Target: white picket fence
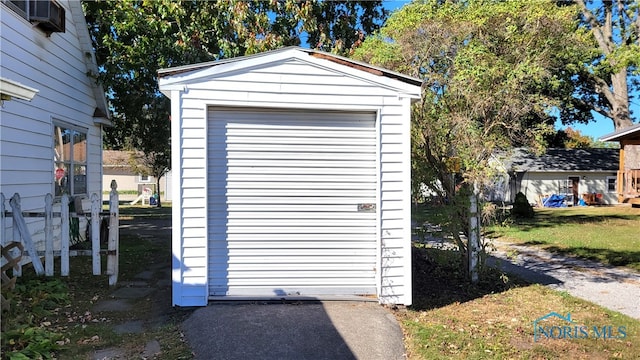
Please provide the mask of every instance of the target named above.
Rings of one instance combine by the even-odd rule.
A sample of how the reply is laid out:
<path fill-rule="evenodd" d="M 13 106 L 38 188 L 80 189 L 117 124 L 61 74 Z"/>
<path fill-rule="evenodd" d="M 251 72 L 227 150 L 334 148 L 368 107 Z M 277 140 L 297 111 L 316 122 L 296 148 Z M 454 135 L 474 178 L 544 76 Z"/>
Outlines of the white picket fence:
<path fill-rule="evenodd" d="M 60 212 L 53 212 L 53 194 L 46 194 L 44 201 L 44 212 L 25 212 L 21 211 L 20 194 L 14 194 L 9 201 L 11 211 L 7 210 L 5 206 L 6 197 L 0 192 L 0 242 L 4 247 L 13 242 L 22 243 L 24 250 L 22 254 L 23 259 L 28 256 L 28 261 L 24 261 L 13 268 L 13 274 L 21 277 L 23 265 L 30 262 L 38 275 L 54 276 L 54 257 L 60 257 L 60 276 L 70 276 L 69 260 L 70 256 L 92 256 L 92 269 L 93 275 L 102 275 L 100 255 L 107 254 L 107 273 L 109 285 L 116 285 L 118 277 L 119 230 L 119 218 L 117 184 L 112 180 L 109 202 L 109 212 L 102 212 L 102 197 L 95 193 L 90 196 L 91 205 L 90 224 L 91 250 L 70 250 L 70 220 L 84 215 L 70 212 L 68 206 L 70 199 L 65 193 L 61 198 Z M 30 228 L 24 218 L 44 218 L 44 251 L 38 251 L 32 236 L 33 224 Z M 101 223 L 101 216 L 109 216 L 109 227 L 107 249 L 101 249 L 100 237 Z M 60 218 L 59 235 L 60 241 L 54 243 L 54 218 Z M 8 218 L 11 218 L 12 238 L 6 238 Z M 13 252 L 20 250 L 14 247 Z M 44 257 L 44 267 L 41 258 Z M 13 253 L 14 257 L 20 255 Z"/>

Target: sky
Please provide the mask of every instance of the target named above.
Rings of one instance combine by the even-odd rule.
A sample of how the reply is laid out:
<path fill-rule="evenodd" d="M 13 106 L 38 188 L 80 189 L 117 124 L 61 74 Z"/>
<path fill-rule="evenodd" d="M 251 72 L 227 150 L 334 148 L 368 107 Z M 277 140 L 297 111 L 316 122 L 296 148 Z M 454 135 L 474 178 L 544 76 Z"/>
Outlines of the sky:
<path fill-rule="evenodd" d="M 576 130 L 578 130 L 584 135 L 590 136 L 595 140 L 607 134 L 614 132 L 614 128 L 613 121 L 598 114 L 594 114 L 594 121 L 587 124 L 573 124 L 566 126 L 564 125 L 558 120 L 555 125 L 557 130 L 564 129 L 569 126 Z M 398 9 L 411 1 L 408 0 L 383 0 L 383 6 L 387 9 L 391 11 Z M 640 96 L 638 96 L 630 103 L 630 109 L 632 113 L 632 118 L 636 124 L 637 123 L 640 115 Z"/>

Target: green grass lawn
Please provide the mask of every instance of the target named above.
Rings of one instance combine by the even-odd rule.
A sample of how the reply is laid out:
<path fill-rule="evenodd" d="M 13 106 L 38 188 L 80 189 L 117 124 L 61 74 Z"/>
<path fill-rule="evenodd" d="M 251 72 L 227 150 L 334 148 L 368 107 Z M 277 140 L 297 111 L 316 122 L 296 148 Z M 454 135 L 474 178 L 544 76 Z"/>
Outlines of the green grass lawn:
<path fill-rule="evenodd" d="M 410 360 L 425 359 L 636 359 L 640 351 L 640 321 L 573 297 L 565 293 L 554 291 L 539 285 L 513 287 L 505 292 L 488 294 L 466 302 L 454 302 L 448 305 L 432 309 L 412 309 L 402 312 L 399 317 L 405 333 L 405 343 Z M 552 311 L 566 316 L 569 312 L 574 323 L 570 326 L 584 327 L 587 335 L 580 338 L 559 337 L 560 331 L 556 330 L 553 336 L 534 339 L 534 321 Z M 611 338 L 597 337 L 594 327 L 600 330 L 606 326 L 612 326 Z M 553 320 L 539 322 L 548 329 L 553 326 L 564 327 L 566 322 Z M 612 338 L 621 335 L 620 328 L 625 334 L 624 338 Z"/>
<path fill-rule="evenodd" d="M 505 275 L 494 269 L 484 269 L 478 284 L 471 284 L 455 265 L 455 252 L 416 245 L 413 250 L 414 304 L 406 309 L 395 310 L 395 314 L 403 329 L 409 360 L 428 359 L 637 359 L 640 352 L 640 321 L 561 292 Z M 560 335 L 567 323 L 557 319 L 543 320 L 540 324 L 548 329 L 556 327 L 551 337 L 543 336 L 535 340 L 534 321 L 554 311 L 564 317 L 569 313 L 574 324 L 569 324 L 569 334 L 579 334 L 582 338 L 572 338 Z M 611 326 L 611 337 L 605 339 L 594 331 L 595 326 L 601 334 L 602 328 Z M 575 330 L 575 326 L 586 331 L 587 336 Z M 620 328 L 626 334 L 621 338 Z"/>
<path fill-rule="evenodd" d="M 616 206 L 614 207 L 582 207 L 551 209 L 536 209 L 534 219 L 521 220 L 507 226 L 494 226 L 487 229 L 489 236 L 499 238 L 508 242 L 538 246 L 552 252 L 557 252 L 592 260 L 615 266 L 623 266 L 640 271 L 640 209 L 628 207 Z"/>
<path fill-rule="evenodd" d="M 409 360 L 428 359 L 637 359 L 640 352 L 640 321 L 569 295 L 504 274 L 494 269 L 484 269 L 479 284 L 471 284 L 456 266 L 456 252 L 431 248 L 423 244 L 415 244 L 413 259 L 413 306 L 394 312 L 403 329 Z M 638 234 L 640 230 L 640 209 L 620 207 L 539 209 L 534 220 L 513 223 L 508 226 L 486 228 L 491 234 L 512 242 L 525 243 L 600 261 L 640 269 L 640 241 Z M 554 311 L 564 317 L 569 313 L 574 323 L 569 326 L 570 334 L 577 327 L 587 332 L 588 337 L 574 338 L 557 336 L 567 323 L 557 319 L 543 320 L 543 326 L 556 327 L 555 338 L 534 339 L 534 321 Z M 434 225 L 446 213 L 435 207 L 423 206 L 414 211 L 414 221 L 418 224 L 426 221 Z M 613 336 L 621 336 L 620 328 L 626 333 L 623 338 L 598 338 L 593 328 L 600 329 L 611 326 Z"/>

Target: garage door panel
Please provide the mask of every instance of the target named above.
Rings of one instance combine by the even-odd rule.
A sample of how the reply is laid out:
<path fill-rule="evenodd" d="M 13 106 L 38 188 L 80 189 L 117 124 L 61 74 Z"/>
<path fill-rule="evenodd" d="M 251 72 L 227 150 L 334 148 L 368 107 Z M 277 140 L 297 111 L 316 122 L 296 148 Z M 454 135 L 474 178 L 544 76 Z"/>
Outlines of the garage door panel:
<path fill-rule="evenodd" d="M 347 244 L 350 242 L 369 242 L 371 238 L 371 233 L 340 234 L 339 240 L 333 241 L 327 240 L 326 234 L 320 234 L 308 233 L 273 234 L 266 234 L 262 233 L 252 234 L 228 234 L 227 239 L 230 245 L 222 244 L 225 248 L 229 246 L 241 246 L 242 242 L 252 241 L 259 242 L 263 242 L 268 241 L 277 243 L 278 241 L 289 242 L 299 242 L 294 245 L 301 248 L 306 247 L 308 243 L 312 245 L 314 241 L 321 241 L 328 244 L 334 243 Z"/>
<path fill-rule="evenodd" d="M 254 204 L 258 205 L 262 204 L 287 205 L 356 205 L 363 203 L 368 203 L 374 201 L 365 200 L 361 197 L 354 197 L 348 196 L 336 198 L 332 197 L 262 197 L 258 196 L 250 197 L 246 196 L 244 197 L 236 197 L 229 200 L 228 204 Z"/>
<path fill-rule="evenodd" d="M 356 155 L 360 153 L 363 153 L 375 156 L 375 152 L 372 153 L 370 146 L 345 145 L 343 140 L 340 145 L 335 145 L 329 144 L 325 146 L 301 144 L 292 144 L 285 146 L 282 144 L 258 144 L 252 145 L 248 143 L 244 144 L 232 143 L 227 143 L 225 150 L 229 153 L 229 157 L 233 157 L 235 151 L 249 153 L 253 152 L 260 153 L 276 153 L 281 154 L 285 151 L 298 152 L 330 156 L 333 155 L 345 154 Z"/>
<path fill-rule="evenodd" d="M 348 219 L 361 221 L 362 220 L 376 220 L 376 213 L 358 212 L 354 211 L 354 206 L 351 206 L 351 209 L 344 209 L 349 211 L 334 211 L 326 212 L 312 211 L 309 209 L 293 212 L 285 211 L 276 211 L 272 209 L 263 212 L 257 211 L 231 211 L 227 218 L 230 219 L 246 219 L 253 220 L 258 218 L 280 220 L 280 219 L 291 220 L 303 220 L 301 219 L 323 221 L 327 219 L 334 220 L 343 220 Z M 332 223 L 336 224 L 333 220 Z"/>
<path fill-rule="evenodd" d="M 238 138 L 254 138 L 259 142 L 267 141 L 261 138 L 266 137 L 276 139 L 310 139 L 315 142 L 319 142 L 324 139 L 337 139 L 355 141 L 362 139 L 375 139 L 375 130 L 361 129 L 354 130 L 350 129 L 336 128 L 328 130 L 321 127 L 316 127 L 312 129 L 306 129 L 300 125 L 294 129 L 281 128 L 263 128 L 245 127 L 241 128 L 227 127 L 223 127 L 219 126 L 218 129 L 225 131 L 227 137 L 231 139 Z"/>
<path fill-rule="evenodd" d="M 375 146 L 375 137 L 367 136 L 361 136 L 354 138 L 349 137 L 344 134 L 340 137 L 297 136 L 286 137 L 270 135 L 266 133 L 259 136 L 235 136 L 227 134 L 226 150 L 232 150 L 236 147 L 245 151 L 260 151 L 263 147 L 268 148 L 275 148 L 277 151 L 288 148 L 305 151 L 305 150 L 314 152 L 320 149 L 326 149 L 332 152 L 343 150 L 347 151 L 351 149 L 361 152 L 361 151 L 370 152 L 371 146 Z M 222 147 L 223 143 L 217 143 Z"/>
<path fill-rule="evenodd" d="M 276 174 L 270 173 L 246 173 L 241 170 L 236 172 L 228 174 L 227 179 L 236 183 L 240 187 L 244 187 L 253 184 L 260 185 L 274 183 L 289 183 L 293 184 L 300 183 L 306 183 L 301 186 L 313 186 L 313 183 L 318 183 L 318 186 L 327 187 L 333 184 L 337 184 L 342 186 L 346 183 L 353 183 L 364 184 L 367 186 L 375 185 L 376 182 L 371 181 L 371 174 L 360 174 L 328 173 L 319 174 L 297 173 L 293 174 L 289 173 Z"/>
<path fill-rule="evenodd" d="M 342 193 L 327 192 L 327 190 L 349 190 L 356 193 L 352 195 L 362 194 L 362 196 L 367 196 L 369 192 L 362 192 L 359 190 L 365 190 L 376 189 L 376 183 L 351 181 L 319 183 L 315 181 L 296 181 L 294 175 L 287 181 L 260 181 L 257 179 L 254 181 L 236 181 L 231 185 L 227 185 L 227 195 L 232 196 L 243 190 L 258 190 L 262 192 L 267 196 L 281 196 L 282 193 L 278 192 L 273 193 L 272 190 L 276 191 L 284 189 L 292 191 L 289 196 L 296 196 L 303 197 L 308 195 L 312 190 L 315 195 L 322 195 L 331 196 L 332 194 L 341 195 Z"/>
<path fill-rule="evenodd" d="M 375 165 L 376 157 L 376 153 L 342 153 L 338 154 L 334 153 L 298 152 L 283 152 L 279 151 L 263 152 L 239 151 L 235 151 L 227 157 L 231 161 L 237 159 L 248 159 L 253 161 L 258 160 L 281 160 L 288 161 L 292 160 L 313 161 L 319 160 L 320 161 L 345 160 L 350 160 L 371 162 L 373 164 L 362 164 L 359 166 L 366 166 L 370 167 Z M 218 155 L 224 155 L 223 151 Z M 313 166 L 312 162 L 309 166 Z"/>
<path fill-rule="evenodd" d="M 272 204 L 251 204 L 233 203 L 220 206 L 233 213 L 254 212 L 259 212 L 294 213 L 298 214 L 299 213 L 304 214 L 308 213 L 315 214 L 322 217 L 324 213 L 335 213 L 339 216 L 343 216 L 347 213 L 353 213 L 354 207 L 357 208 L 357 203 L 345 204 Z M 363 215 L 367 213 L 359 213 Z"/>
<path fill-rule="evenodd" d="M 220 167 L 208 170 L 213 174 L 226 174 L 231 178 L 235 176 L 251 176 L 255 175 L 262 176 L 279 176 L 284 175 L 288 176 L 292 175 L 313 177 L 314 176 L 325 176 L 331 174 L 339 176 L 375 176 L 376 172 L 369 167 L 365 167 L 359 168 L 343 162 L 338 166 L 330 167 L 330 164 L 325 164 L 313 166 L 313 163 L 308 161 L 286 164 L 289 166 L 256 166 L 255 160 L 243 166 L 234 166 L 234 173 L 229 173 L 227 167 Z"/>
<path fill-rule="evenodd" d="M 273 249 L 295 249 L 300 250 L 302 254 L 306 251 L 322 249 L 336 250 L 341 255 L 343 251 L 357 249 L 358 252 L 362 246 L 362 242 L 368 240 L 356 240 L 352 239 L 340 241 L 328 241 L 322 237 L 318 237 L 314 240 L 308 240 L 299 235 L 291 237 L 289 240 L 263 240 L 259 241 L 249 238 L 238 238 L 237 240 L 231 241 L 226 246 L 223 243 L 219 246 L 229 249 L 236 249 L 240 250 L 245 249 L 251 250 L 266 247 Z"/>
<path fill-rule="evenodd" d="M 336 198 L 351 196 L 366 197 L 370 195 L 370 190 L 343 189 L 327 190 L 313 189 L 309 190 L 299 189 L 256 189 L 251 189 L 235 188 L 234 185 L 228 185 L 229 189 L 225 190 L 228 197 L 262 196 L 269 197 L 292 197 L 304 199 L 307 195 Z M 372 201 L 361 201 L 364 202 L 374 202 Z"/>
<path fill-rule="evenodd" d="M 340 282 L 357 284 L 362 277 L 367 275 L 368 270 L 354 270 L 346 271 L 342 269 L 334 271 L 326 271 L 296 270 L 294 273 L 287 269 L 280 271 L 239 271 L 230 283 L 243 283 L 248 284 L 255 283 L 254 279 L 258 279 L 261 285 L 271 284 L 275 287 L 279 287 L 286 281 L 292 286 L 308 285 L 314 281 L 318 284 L 326 284 L 328 279 L 333 279 Z"/>
<path fill-rule="evenodd" d="M 235 218 L 230 218 L 226 220 L 226 225 L 229 229 L 233 229 L 235 227 L 243 229 L 248 227 L 271 228 L 278 227 L 276 228 L 316 227 L 323 227 L 329 221 L 334 227 L 349 227 L 364 228 L 359 230 L 364 230 L 373 226 L 375 229 L 375 219 L 342 219 L 334 218 L 330 219 L 316 218 L 315 219 L 307 218 L 302 219 L 296 218 L 276 218 L 272 215 L 267 215 L 266 218 L 251 219 Z M 198 219 L 193 219 L 197 221 Z"/>
<path fill-rule="evenodd" d="M 306 158 L 304 154 L 292 154 L 290 159 L 283 159 L 276 157 L 274 153 L 269 154 L 256 154 L 254 158 L 245 158 L 237 157 L 237 153 L 235 159 L 230 159 L 220 167 L 221 173 L 226 173 L 229 167 L 235 167 L 239 169 L 246 167 L 261 169 L 270 169 L 276 167 L 283 167 L 293 171 L 307 171 L 317 169 L 329 169 L 333 171 L 340 171 L 341 168 L 357 171 L 363 168 L 371 172 L 372 167 L 369 161 L 375 162 L 375 157 L 373 154 L 370 159 L 368 155 L 362 156 L 362 159 L 347 159 L 348 156 L 342 156 L 338 157 L 332 156 L 321 156 L 317 154 L 308 154 Z M 262 162 L 258 167 L 256 160 L 264 160 L 270 154 L 269 163 Z"/>
<path fill-rule="evenodd" d="M 213 108 L 209 113 L 208 127 L 209 269 L 210 294 L 215 295 L 271 296 L 294 292 L 304 294 L 359 294 L 376 293 L 375 279 L 378 247 L 376 240 L 378 213 L 359 211 L 359 204 L 376 204 L 377 184 L 377 141 L 374 113 L 305 112 L 257 110 L 253 111 Z"/>
<path fill-rule="evenodd" d="M 353 227 L 345 226 L 341 227 L 333 226 L 319 226 L 313 227 L 309 226 L 301 227 L 290 226 L 274 227 L 251 227 L 248 226 L 244 227 L 234 227 L 226 229 L 228 234 L 289 234 L 312 233 L 323 234 L 327 235 L 327 238 L 336 237 L 340 237 L 344 235 L 362 233 L 365 229 L 362 227 Z"/>

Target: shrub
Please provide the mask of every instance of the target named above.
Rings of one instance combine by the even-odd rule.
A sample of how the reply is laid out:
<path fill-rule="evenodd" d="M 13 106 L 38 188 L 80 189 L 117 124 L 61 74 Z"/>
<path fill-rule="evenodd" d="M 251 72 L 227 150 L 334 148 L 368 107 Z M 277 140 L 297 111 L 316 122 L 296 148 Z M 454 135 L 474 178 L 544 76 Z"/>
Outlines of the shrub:
<path fill-rule="evenodd" d="M 529 219 L 534 217 L 534 212 L 533 208 L 529 203 L 526 197 L 522 192 L 517 192 L 511 213 L 514 218 L 524 218 Z"/>
<path fill-rule="evenodd" d="M 66 284 L 59 279 L 51 278 L 37 278 L 28 280 L 21 277 L 13 290 L 7 294 L 7 298 L 11 305 L 9 310 L 2 314 L 0 341 L 0 345 L 2 349 L 2 359 L 16 360 L 29 359 L 55 359 L 55 352 L 61 348 L 60 343 L 62 335 L 56 332 L 54 328 L 50 328 L 52 322 L 45 320 L 48 316 L 69 303 L 69 292 Z"/>

